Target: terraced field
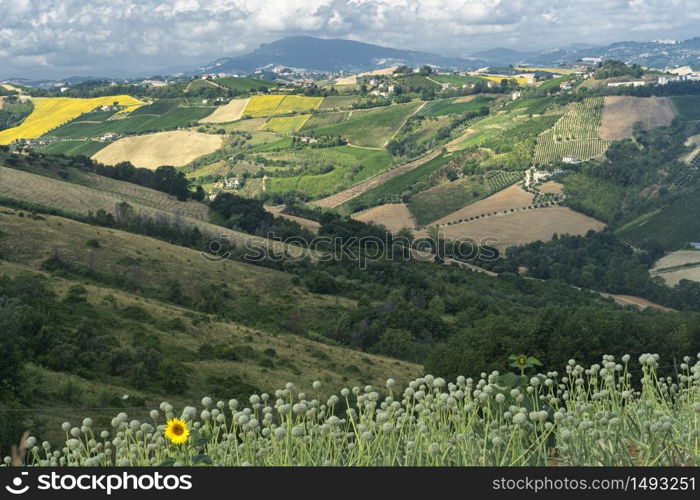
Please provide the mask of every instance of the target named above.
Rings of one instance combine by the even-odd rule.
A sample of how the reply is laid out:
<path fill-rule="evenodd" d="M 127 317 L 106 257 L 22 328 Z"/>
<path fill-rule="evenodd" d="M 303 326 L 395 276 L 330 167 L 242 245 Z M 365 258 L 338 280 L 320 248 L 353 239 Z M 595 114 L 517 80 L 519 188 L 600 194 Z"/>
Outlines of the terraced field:
<path fill-rule="evenodd" d="M 125 108 L 122 113 L 127 114 L 142 106 L 144 102 L 127 95 L 119 95 L 81 99 L 77 98 L 33 98 L 34 110 L 19 126 L 0 131 L 0 145 L 7 144 L 19 139 L 31 139 L 39 137 L 76 118 L 85 113 L 90 112 L 102 106 L 107 106 L 117 103 Z"/>

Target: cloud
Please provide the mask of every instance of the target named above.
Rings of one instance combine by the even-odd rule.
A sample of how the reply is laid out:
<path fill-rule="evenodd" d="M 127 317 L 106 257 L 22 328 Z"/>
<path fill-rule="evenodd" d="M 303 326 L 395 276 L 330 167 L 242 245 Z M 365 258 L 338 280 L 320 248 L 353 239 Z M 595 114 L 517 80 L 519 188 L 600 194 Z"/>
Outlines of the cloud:
<path fill-rule="evenodd" d="M 696 36 L 697 0 L 90 0 L 0 0 L 0 78 L 13 76 L 58 77 L 75 74 L 110 75 L 123 71 L 138 73 L 150 72 L 175 65 L 190 67 L 254 49 L 257 45 L 285 36 L 303 34 L 307 35 L 346 38 L 397 47 L 462 55 L 490 47 L 503 46 L 520 49 L 539 49 L 575 43 L 604 43 L 621 40 Z"/>

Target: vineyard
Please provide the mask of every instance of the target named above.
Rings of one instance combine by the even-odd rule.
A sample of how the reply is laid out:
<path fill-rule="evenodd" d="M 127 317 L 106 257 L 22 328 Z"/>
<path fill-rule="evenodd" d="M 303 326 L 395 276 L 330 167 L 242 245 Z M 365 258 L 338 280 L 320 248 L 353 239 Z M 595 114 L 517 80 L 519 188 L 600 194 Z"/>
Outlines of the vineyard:
<path fill-rule="evenodd" d="M 497 153 L 504 153 L 512 150 L 516 143 L 530 139 L 539 135 L 554 125 L 560 117 L 560 115 L 547 115 L 532 118 L 511 128 L 507 132 L 503 132 L 496 136 L 488 139 L 483 143 L 484 147 L 492 150 Z"/>
<path fill-rule="evenodd" d="M 510 186 L 522 179 L 522 172 L 506 172 L 502 171 L 500 172 L 490 172 L 485 176 L 491 193 L 497 192 Z"/>
<path fill-rule="evenodd" d="M 671 97 L 672 102 L 678 116 L 684 120 L 700 120 L 700 96 L 696 95 L 691 96 L 677 96 Z"/>
<path fill-rule="evenodd" d="M 332 112 L 316 113 L 312 115 L 310 119 L 306 122 L 302 128 L 302 130 L 312 129 L 330 126 L 345 121 L 350 117 L 351 113 L 350 111 L 340 111 L 336 112 Z"/>
<path fill-rule="evenodd" d="M 95 154 L 107 145 L 107 143 L 95 141 L 83 141 L 69 140 L 67 141 L 58 141 L 51 144 L 42 150 L 45 154 L 62 154 L 68 156 L 74 156 L 81 155 L 89 157 Z"/>
<path fill-rule="evenodd" d="M 617 231 L 618 236 L 626 243 L 634 247 L 639 247 L 645 240 L 657 240 L 668 250 L 676 250 L 681 248 L 689 242 L 700 241 L 700 219 L 697 215 L 700 211 L 700 194 L 697 190 L 676 200 L 661 210 L 649 216 L 645 216 L 626 225 Z"/>
<path fill-rule="evenodd" d="M 597 134 L 601 123 L 604 101 L 603 97 L 594 97 L 574 104 L 573 108 L 558 120 L 552 128 L 542 133 L 538 138 L 535 150 L 534 163 L 540 165 L 559 161 L 565 156 L 574 156 L 581 160 L 587 160 L 602 155 L 608 148 L 610 141 L 601 140 Z"/>

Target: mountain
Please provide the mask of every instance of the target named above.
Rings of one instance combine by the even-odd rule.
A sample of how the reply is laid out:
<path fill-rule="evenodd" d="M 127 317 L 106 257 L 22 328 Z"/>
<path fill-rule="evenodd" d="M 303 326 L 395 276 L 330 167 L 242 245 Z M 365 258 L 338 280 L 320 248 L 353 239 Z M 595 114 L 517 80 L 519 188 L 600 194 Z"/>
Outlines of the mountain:
<path fill-rule="evenodd" d="M 278 66 L 290 67 L 310 71 L 332 72 L 339 71 L 354 72 L 369 71 L 397 64 L 405 64 L 415 66 L 428 64 L 447 69 L 467 69 L 479 67 L 480 61 L 423 52 L 390 48 L 356 41 L 340 39 L 324 39 L 305 36 L 284 38 L 267 44 L 263 44 L 251 53 L 239 56 L 222 58 L 206 66 L 199 69 L 204 72 L 234 72 L 249 73 L 258 69 L 268 69 Z"/>
<path fill-rule="evenodd" d="M 515 65 L 526 62 L 537 53 L 531 52 L 524 52 L 506 48 L 494 48 L 472 54 L 466 58 L 470 60 L 478 60 L 482 59 L 493 65 L 507 65 L 511 64 Z"/>

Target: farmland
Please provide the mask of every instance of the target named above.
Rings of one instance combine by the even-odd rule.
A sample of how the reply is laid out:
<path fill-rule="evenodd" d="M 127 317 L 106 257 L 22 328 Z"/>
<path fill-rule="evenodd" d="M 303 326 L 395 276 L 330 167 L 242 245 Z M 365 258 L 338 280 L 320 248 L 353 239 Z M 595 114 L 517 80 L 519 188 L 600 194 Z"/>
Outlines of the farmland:
<path fill-rule="evenodd" d="M 644 98 L 628 96 L 606 96 L 599 134 L 601 139 L 608 140 L 615 140 L 627 138 L 631 138 L 633 134 L 633 125 L 637 122 L 642 122 L 644 130 L 670 125 L 674 117 L 674 113 L 669 99 L 662 97 L 648 97 Z"/>
<path fill-rule="evenodd" d="M 282 101 L 275 110 L 275 114 L 283 114 L 296 112 L 297 113 L 305 113 L 317 109 L 324 99 L 321 97 L 310 97 L 295 95 L 287 95 Z"/>
<path fill-rule="evenodd" d="M 605 225 L 597 220 L 564 207 L 551 207 L 527 210 L 521 210 L 506 214 L 495 215 L 466 222 L 441 226 L 440 230 L 446 238 L 460 239 L 469 238 L 486 242 L 502 251 L 510 246 L 519 245 L 536 241 L 549 241 L 554 234 L 563 234 L 582 235 L 592 229 L 598 231 L 603 229 Z"/>
<path fill-rule="evenodd" d="M 650 272 L 651 276 L 660 276 L 670 286 L 676 285 L 683 279 L 695 281 L 700 281 L 700 251 L 696 250 L 680 250 L 666 255 L 656 262 Z"/>
<path fill-rule="evenodd" d="M 407 118 L 418 110 L 423 104 L 411 102 L 392 106 L 366 110 L 355 110 L 349 119 L 332 125 L 318 128 L 313 130 L 320 135 L 340 135 L 356 146 L 381 148 L 396 134 Z"/>
<path fill-rule="evenodd" d="M 124 113 L 128 113 L 143 105 L 142 101 L 126 95 L 119 95 L 85 99 L 63 98 L 34 98 L 34 110 L 21 125 L 0 132 L 0 145 L 7 144 L 19 139 L 31 139 L 39 137 L 47 133 L 84 113 L 88 113 L 101 106 L 109 106 L 115 103 L 125 107 Z"/>
<path fill-rule="evenodd" d="M 361 150 L 345 146 L 341 147 L 285 151 L 276 153 L 267 153 L 266 157 L 270 159 L 289 161 L 296 167 L 301 167 L 310 170 L 302 175 L 285 177 L 272 176 L 267 181 L 267 192 L 281 192 L 296 191 L 314 198 L 331 194 L 339 190 L 360 182 L 379 173 L 387 167 L 390 161 L 390 157 L 386 152 L 378 150 Z M 330 168 L 329 172 L 319 173 L 312 173 L 316 171 Z"/>
<path fill-rule="evenodd" d="M 319 110 L 336 109 L 350 108 L 354 104 L 360 101 L 360 97 L 356 96 L 329 96 L 325 97 L 318 108 Z"/>
<path fill-rule="evenodd" d="M 243 77 L 227 77 L 225 78 L 220 78 L 213 80 L 216 84 L 226 88 L 242 91 L 256 90 L 262 88 L 271 88 L 277 85 L 275 82 L 253 78 Z"/>
<path fill-rule="evenodd" d="M 456 98 L 437 100 L 429 103 L 420 111 L 420 115 L 431 117 L 454 114 L 460 114 L 468 112 L 477 111 L 484 106 L 488 106 L 493 100 L 493 98 L 478 96 L 467 101 Z"/>
<path fill-rule="evenodd" d="M 678 117 L 684 120 L 700 120 L 700 96 L 696 95 L 691 96 L 678 96 L 670 97 Z"/>
<path fill-rule="evenodd" d="M 243 114 L 253 117 L 266 117 L 272 115 L 286 96 L 282 95 L 256 95 L 249 100 Z"/>
<path fill-rule="evenodd" d="M 406 205 L 402 203 L 380 205 L 358 213 L 353 214 L 352 218 L 368 223 L 380 224 L 390 231 L 396 232 L 404 228 L 413 229 L 416 225 L 411 213 Z"/>
<path fill-rule="evenodd" d="M 308 129 L 310 130 L 330 126 L 345 121 L 351 116 L 352 111 L 339 111 L 335 112 L 330 112 L 318 113 L 311 115 L 311 118 L 304 124 L 303 128 L 304 130 Z"/>
<path fill-rule="evenodd" d="M 223 139 L 219 136 L 186 131 L 172 131 L 124 138 L 112 143 L 93 156 L 94 160 L 107 164 L 114 164 L 124 161 L 128 161 L 138 167 L 154 169 L 162 165 L 182 166 L 199 157 L 217 150 L 223 144 Z"/>
<path fill-rule="evenodd" d="M 301 114 L 303 115 L 298 115 L 286 117 L 273 117 L 268 120 L 263 127 L 263 130 L 266 130 L 282 134 L 291 134 L 302 128 L 312 115 L 308 114 Z"/>
<path fill-rule="evenodd" d="M 557 121 L 553 127 L 540 135 L 537 140 L 534 157 L 534 162 L 541 165 L 561 160 L 563 156 L 572 155 L 581 160 L 587 160 L 602 155 L 608 148 L 610 141 L 603 140 L 597 135 L 601 123 L 604 101 L 602 97 L 584 99 L 581 103 L 575 103 L 570 110 Z"/>
<path fill-rule="evenodd" d="M 620 228 L 617 233 L 622 240 L 632 246 L 637 247 L 645 241 L 650 240 L 657 240 L 668 250 L 678 250 L 691 241 L 700 241 L 700 219 L 697 215 L 700 211 L 700 194 L 696 189 L 695 191 L 675 200 L 658 211 L 641 217 Z"/>
<path fill-rule="evenodd" d="M 91 138 L 100 137 L 107 133 L 126 134 L 144 133 L 162 130 L 167 130 L 194 125 L 201 119 L 209 115 L 214 111 L 214 107 L 198 106 L 180 106 L 172 107 L 172 103 L 170 102 L 165 105 L 156 107 L 158 111 L 163 111 L 162 115 L 141 113 L 136 115 L 120 119 L 108 119 L 100 122 L 75 120 L 47 133 L 48 136 L 60 138 Z"/>
<path fill-rule="evenodd" d="M 525 190 L 519 185 L 513 185 L 507 188 L 499 190 L 493 194 L 482 200 L 471 204 L 434 221 L 433 225 L 443 226 L 449 223 L 467 220 L 497 213 L 509 212 L 513 209 L 522 209 L 532 204 L 533 200 L 533 195 Z"/>
<path fill-rule="evenodd" d="M 74 156 L 81 155 L 90 157 L 106 146 L 107 144 L 103 142 L 95 141 L 65 140 L 67 141 L 58 141 L 51 144 L 42 150 L 44 153 L 51 154 L 62 154 L 68 156 Z"/>
<path fill-rule="evenodd" d="M 246 107 L 248 105 L 249 99 L 233 99 L 225 105 L 217 107 L 212 114 L 209 115 L 200 120 L 200 123 L 222 123 L 235 121 L 241 118 Z"/>
<path fill-rule="evenodd" d="M 293 95 L 257 95 L 250 98 L 242 114 L 253 117 L 265 117 L 282 114 L 309 112 L 319 107 L 324 98 L 317 97 L 309 97 Z"/>
<path fill-rule="evenodd" d="M 470 176 L 448 183 L 436 186 L 412 195 L 408 204 L 409 209 L 419 226 L 425 226 L 446 216 L 457 212 L 467 206 L 485 198 L 495 192 L 508 186 L 521 178 L 520 173 L 505 173 L 489 172 L 489 176 L 481 175 Z"/>
<path fill-rule="evenodd" d="M 407 189 L 418 182 L 425 181 L 434 173 L 448 162 L 452 158 L 446 155 L 442 155 L 437 151 L 411 163 L 405 164 L 368 181 L 370 188 L 348 201 L 341 210 L 355 211 L 359 208 L 370 207 L 374 205 L 398 201 Z"/>

